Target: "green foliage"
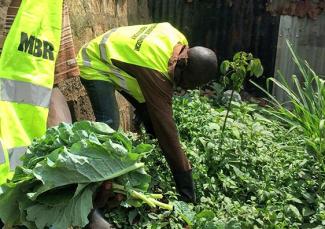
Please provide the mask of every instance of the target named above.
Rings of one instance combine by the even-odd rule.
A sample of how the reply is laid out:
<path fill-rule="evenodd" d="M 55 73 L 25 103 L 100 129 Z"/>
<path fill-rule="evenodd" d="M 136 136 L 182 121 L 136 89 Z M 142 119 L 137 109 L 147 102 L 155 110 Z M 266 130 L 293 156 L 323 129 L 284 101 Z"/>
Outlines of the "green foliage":
<path fill-rule="evenodd" d="M 144 170 L 144 164 L 139 161 L 142 156 L 152 150 L 151 145 L 141 144 L 134 147 L 131 141 L 121 133 L 114 131 L 105 124 L 83 121 L 72 125 L 64 124 L 48 130 L 42 138 L 35 139 L 23 159 L 23 166 L 16 168 L 12 181 L 0 187 L 0 218 L 5 221 L 6 226 L 19 225 L 24 225 L 31 229 L 48 227 L 61 228 L 67 228 L 71 226 L 84 227 L 88 222 L 88 215 L 93 207 L 93 196 L 102 181 L 113 180 L 113 191 L 127 195 L 127 200 L 123 202 L 124 205 L 138 207 L 145 203 L 153 207 L 157 206 L 171 210 L 173 206 L 156 201 L 163 196 L 146 193 L 150 182 L 150 177 Z"/>
<path fill-rule="evenodd" d="M 325 173 L 320 170 L 320 165 L 316 159 L 305 150 L 304 145 L 305 139 L 299 130 L 288 130 L 282 126 L 280 122 L 267 118 L 259 112 L 255 105 L 232 103 L 232 108 L 228 119 L 229 124 L 225 132 L 225 142 L 220 150 L 219 145 L 221 129 L 226 111 L 222 108 L 216 109 L 209 105 L 206 99 L 202 99 L 196 95 L 192 95 L 190 99 L 185 98 L 175 100 L 175 116 L 181 136 L 193 166 L 197 185 L 197 192 L 200 202 L 195 208 L 196 212 L 211 210 L 215 213 L 215 225 L 235 223 L 233 227 L 239 223 L 239 228 L 268 227 L 286 227 L 317 226 L 325 223 L 323 218 L 324 190 Z M 195 129 L 195 133 L 190 133 L 191 129 Z"/>
<path fill-rule="evenodd" d="M 225 86 L 231 86 L 232 90 L 224 122 L 222 128 L 220 139 L 221 139 L 219 147 L 221 148 L 223 144 L 224 140 L 224 133 L 227 122 L 228 117 L 230 110 L 234 94 L 234 90 L 240 92 L 243 88 L 243 84 L 247 74 L 250 73 L 250 76 L 254 76 L 259 77 L 263 74 L 263 68 L 259 59 L 252 57 L 254 56 L 250 53 L 243 52 L 239 52 L 234 55 L 232 63 L 227 60 L 223 61 L 220 67 L 221 72 L 224 76 L 223 75 L 223 79 Z M 230 74 L 230 80 L 228 77 Z"/>
<path fill-rule="evenodd" d="M 234 56 L 232 61 L 226 60 L 221 63 L 220 68 L 221 73 L 223 76 L 223 82 L 225 86 L 229 86 L 234 90 L 239 92 L 242 89 L 244 81 L 248 73 L 251 76 L 260 77 L 263 73 L 263 67 L 259 59 L 252 57 L 254 56 L 250 53 L 243 52 L 239 52 L 234 55 Z"/>
<path fill-rule="evenodd" d="M 325 224 L 325 173 L 320 170 L 320 165 L 316 159 L 305 150 L 305 138 L 299 129 L 289 130 L 282 126 L 281 122 L 264 115 L 265 110 L 260 110 L 256 105 L 232 103 L 232 108 L 229 114 L 229 124 L 225 131 L 225 142 L 219 150 L 220 135 L 226 112 L 224 108 L 214 108 L 206 97 L 200 97 L 198 92 L 192 92 L 186 96 L 174 98 L 174 115 L 180 135 L 182 144 L 192 164 L 198 200 L 197 205 L 188 205 L 188 211 L 168 212 L 159 210 L 154 212 L 146 207 L 131 209 L 122 213 L 120 208 L 108 213 L 108 219 L 115 222 L 121 228 L 183 228 L 187 225 L 193 228 L 314 228 L 323 228 Z M 175 197 L 171 190 L 175 190 L 168 166 L 159 148 L 155 147 L 153 151 L 143 159 L 148 166 L 152 179 L 150 190 L 166 193 L 167 198 L 174 201 Z M 153 144 L 154 142 L 145 138 L 136 139 L 132 140 Z"/>
<path fill-rule="evenodd" d="M 272 95 L 262 88 L 262 90 L 267 93 L 270 99 L 270 103 L 273 105 L 270 110 L 270 113 L 293 128 L 297 128 L 301 129 L 306 137 L 306 142 L 309 147 L 309 151 L 314 152 L 325 172 L 325 133 L 324 129 L 325 115 L 325 80 L 320 78 L 310 67 L 306 61 L 303 61 L 298 58 L 289 42 L 287 41 L 288 46 L 293 57 L 293 60 L 300 72 L 302 77 L 302 82 L 294 75 L 290 78 L 294 84 L 293 88 L 290 86 L 284 76 L 280 73 L 280 79 L 270 78 L 268 83 L 273 83 L 273 85 L 283 90 L 288 97 L 288 101 L 284 104 L 280 102 Z"/>

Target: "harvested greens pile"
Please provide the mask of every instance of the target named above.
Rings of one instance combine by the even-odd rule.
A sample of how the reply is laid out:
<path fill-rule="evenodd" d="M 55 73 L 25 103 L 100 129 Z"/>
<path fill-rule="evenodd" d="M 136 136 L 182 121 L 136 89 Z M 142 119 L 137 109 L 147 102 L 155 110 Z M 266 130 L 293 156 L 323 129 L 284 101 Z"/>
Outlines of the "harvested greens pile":
<path fill-rule="evenodd" d="M 150 209 L 145 206 L 135 209 L 119 208 L 107 213 L 106 217 L 119 228 L 184 228 L 187 224 L 196 229 L 233 228 L 325 228 L 325 172 L 321 170 L 316 156 L 305 148 L 306 139 L 300 130 L 287 128 L 277 121 L 265 115 L 262 109 L 253 104 L 239 103 L 233 103 L 226 127 L 224 143 L 220 148 L 220 140 L 221 130 L 226 113 L 225 108 L 213 104 L 213 101 L 201 96 L 196 91 L 174 99 L 174 115 L 178 128 L 183 146 L 192 164 L 198 199 L 197 205 L 177 205 L 180 209 L 178 215 L 171 212 Z M 149 169 L 148 173 L 152 175 L 150 190 L 165 193 L 169 200 L 175 199 L 174 187 L 170 173 L 166 163 L 158 147 L 143 159 Z M 156 144 L 150 140 L 141 138 L 133 141 Z"/>
<path fill-rule="evenodd" d="M 116 132 L 104 124 L 86 121 L 70 125 L 64 124 L 48 130 L 45 136 L 35 140 L 23 158 L 23 166 L 16 168 L 13 180 L 9 183 L 0 187 L 0 218 L 4 220 L 8 226 L 15 225 L 24 225 L 32 229 L 50 227 L 64 229 L 73 226 L 84 227 L 88 222 L 87 217 L 93 207 L 92 201 L 94 193 L 103 180 L 113 180 L 113 191 L 127 195 L 127 199 L 122 204 L 126 206 L 140 207 L 144 202 L 152 207 L 158 206 L 171 210 L 172 206 L 155 200 L 163 196 L 156 194 L 146 194 L 150 181 L 150 177 L 144 170 L 144 164 L 138 161 L 142 155 L 149 152 L 153 149 L 150 145 L 140 144 L 135 147 L 122 133 Z"/>

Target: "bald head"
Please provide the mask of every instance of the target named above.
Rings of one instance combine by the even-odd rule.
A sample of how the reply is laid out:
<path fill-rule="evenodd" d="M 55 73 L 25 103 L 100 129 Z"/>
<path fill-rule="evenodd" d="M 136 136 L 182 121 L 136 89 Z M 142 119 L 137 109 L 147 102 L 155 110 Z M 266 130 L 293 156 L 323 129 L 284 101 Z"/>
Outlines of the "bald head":
<path fill-rule="evenodd" d="M 214 52 L 210 49 L 199 46 L 195 46 L 197 47 L 190 48 L 188 52 L 188 62 L 186 66 L 176 66 L 176 71 L 178 67 L 184 69 L 178 69 L 178 73 L 175 77 L 175 81 L 176 85 L 186 89 L 193 89 L 198 86 L 204 85 L 214 79 L 216 79 L 218 70 L 218 65 L 217 58 Z"/>

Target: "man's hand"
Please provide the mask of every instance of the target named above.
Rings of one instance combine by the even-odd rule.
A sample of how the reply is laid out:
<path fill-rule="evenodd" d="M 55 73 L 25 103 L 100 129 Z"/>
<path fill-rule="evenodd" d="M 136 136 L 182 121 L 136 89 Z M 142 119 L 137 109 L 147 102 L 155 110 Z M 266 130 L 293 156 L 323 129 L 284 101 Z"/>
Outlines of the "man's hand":
<path fill-rule="evenodd" d="M 124 197 L 122 194 L 116 193 L 113 192 L 113 185 L 111 181 L 105 181 L 99 188 L 94 200 L 94 208 L 101 208 L 106 207 L 107 210 L 112 209 L 118 207 L 120 203 L 124 198 Z"/>

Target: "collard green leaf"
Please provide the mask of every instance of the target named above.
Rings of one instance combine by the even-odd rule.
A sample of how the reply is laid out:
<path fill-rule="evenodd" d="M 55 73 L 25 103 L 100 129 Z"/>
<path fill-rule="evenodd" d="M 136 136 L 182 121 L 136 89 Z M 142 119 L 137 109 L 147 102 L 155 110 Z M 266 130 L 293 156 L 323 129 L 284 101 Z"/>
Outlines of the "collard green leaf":
<path fill-rule="evenodd" d="M 123 175 L 123 173 L 114 175 L 115 173 L 133 166 L 134 162 L 132 161 L 121 161 L 117 152 L 113 151 L 108 151 L 104 146 L 88 141 L 83 140 L 83 141 L 74 144 L 70 149 L 65 151 L 58 155 L 58 157 L 54 162 L 55 166 L 44 163 L 37 165 L 34 170 L 34 175 L 46 185 L 52 186 L 56 187 L 73 183 L 81 183 L 102 181 L 113 178 L 119 175 Z M 132 167 L 130 170 L 137 169 Z"/>
<path fill-rule="evenodd" d="M 19 224 L 20 220 L 19 201 L 20 201 L 24 199 L 24 190 L 29 189 L 34 184 L 33 182 L 29 183 L 29 180 L 24 180 L 24 181 L 17 183 L 10 183 L 0 186 L 0 218 L 7 224 L 5 225 L 12 226 L 18 224 Z"/>
<path fill-rule="evenodd" d="M 132 142 L 123 134 L 119 132 L 114 132 L 116 133 L 113 133 L 110 139 L 115 142 L 118 143 L 119 143 L 124 146 L 127 150 L 129 153 L 132 149 Z"/>
<path fill-rule="evenodd" d="M 19 202 L 18 201 L 19 197 L 23 195 L 23 193 L 21 189 L 22 184 L 16 184 L 15 186 L 11 186 L 3 185 L 0 188 L 0 217 L 7 225 L 12 226 L 18 223 L 20 218 L 19 206 Z"/>
<path fill-rule="evenodd" d="M 94 189 L 98 186 L 95 184 L 90 185 L 86 184 L 80 184 L 73 198 L 68 201 L 65 205 L 50 206 L 35 202 L 37 203 L 33 206 L 29 206 L 26 210 L 27 214 L 27 219 L 30 221 L 35 222 L 37 228 L 53 227 L 54 228 L 68 228 L 71 226 L 78 226 L 83 227 L 89 222 L 87 217 L 90 211 L 93 207 L 92 202 L 92 198 L 94 191 Z"/>
<path fill-rule="evenodd" d="M 82 130 L 92 133 L 101 134 L 112 134 L 116 132 L 106 124 L 105 123 L 86 121 L 75 122 L 72 128 L 73 131 Z"/>
<path fill-rule="evenodd" d="M 145 192 L 147 191 L 151 180 L 151 177 L 147 174 L 145 172 L 143 168 L 141 168 L 136 170 L 131 173 L 127 173 L 123 175 L 116 178 L 116 182 L 120 184 L 124 184 L 125 186 L 129 186 Z"/>
<path fill-rule="evenodd" d="M 37 197 L 36 201 L 40 204 L 45 205 L 51 207 L 58 206 L 62 205 L 60 206 L 66 205 L 67 202 L 73 197 L 76 190 L 77 186 L 78 185 L 74 184 L 72 185 L 71 185 L 55 188 L 48 191 L 44 193 Z"/>
<path fill-rule="evenodd" d="M 137 163 L 127 159 L 122 161 L 117 152 L 109 151 L 101 145 L 87 140 L 82 140 L 82 141 L 73 145 L 70 149 L 65 151 L 58 155 L 58 158 L 53 162 L 54 164 L 44 161 L 36 166 L 33 171 L 36 178 L 42 181 L 44 185 L 31 197 L 34 199 L 40 194 L 48 190 L 65 185 L 77 183 L 84 183 L 99 182 L 115 178 L 142 167 L 145 166 L 141 163 Z"/>
<path fill-rule="evenodd" d="M 96 188 L 105 180 L 113 180 L 124 185 L 123 193 L 127 193 L 131 190 L 147 191 L 150 181 L 150 177 L 143 169 L 144 164 L 139 162 L 140 156 L 152 150 L 151 146 L 144 144 L 134 147 L 131 141 L 122 133 L 116 132 L 105 124 L 86 121 L 73 124 L 61 124 L 57 127 L 48 130 L 44 136 L 34 140 L 32 145 L 23 159 L 24 163 L 23 167 L 17 167 L 12 181 L 0 187 L 0 216 L 9 226 L 18 225 L 24 225 L 31 229 L 48 227 L 59 228 L 67 228 L 71 226 L 83 227 L 88 221 L 87 217 L 92 207 L 92 198 Z M 141 206 L 144 201 L 132 198 L 133 202 Z"/>
<path fill-rule="evenodd" d="M 110 152 L 112 152 L 116 154 L 121 157 L 123 157 L 127 156 L 128 152 L 128 151 L 123 145 L 115 143 L 110 140 L 109 139 L 106 143 L 105 141 L 104 147 Z"/>

